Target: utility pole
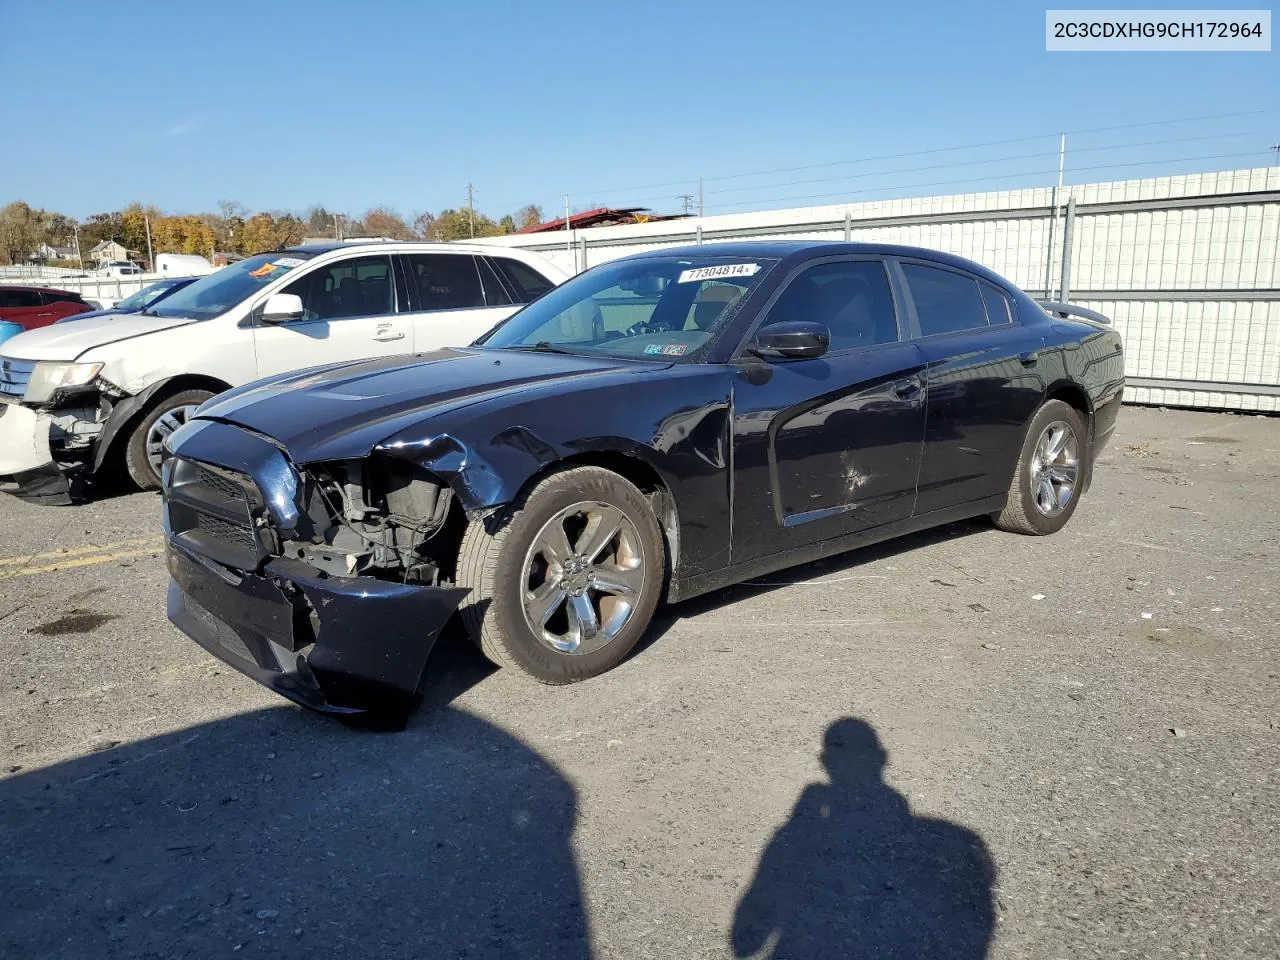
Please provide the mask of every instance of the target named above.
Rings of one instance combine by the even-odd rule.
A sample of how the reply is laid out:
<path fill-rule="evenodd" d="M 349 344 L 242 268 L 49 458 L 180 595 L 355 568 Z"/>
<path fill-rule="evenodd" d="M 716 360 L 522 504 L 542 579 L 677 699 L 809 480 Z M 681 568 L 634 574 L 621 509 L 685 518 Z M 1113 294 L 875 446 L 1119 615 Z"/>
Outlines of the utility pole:
<path fill-rule="evenodd" d="M 341 243 L 342 239 L 341 225 L 340 222 L 341 215 L 334 213 L 333 216 L 335 235 L 335 240 Z"/>
<path fill-rule="evenodd" d="M 1280 144 L 1273 144 L 1268 148 L 1275 153 L 1276 158 L 1275 162 L 1275 166 L 1280 167 Z"/>
<path fill-rule="evenodd" d="M 682 203 L 683 213 L 686 217 L 689 215 L 694 198 L 692 195 L 686 194 L 676 197 Z"/>
<path fill-rule="evenodd" d="M 473 185 L 469 182 L 467 186 L 468 198 L 469 226 L 470 237 L 474 240 L 475 232 L 474 198 L 473 189 Z"/>
<path fill-rule="evenodd" d="M 151 230 L 149 220 L 149 215 L 144 213 L 144 222 L 146 230 L 148 258 L 150 269 L 153 273 L 155 270 L 155 264 L 153 252 Z"/>
<path fill-rule="evenodd" d="M 1049 227 L 1048 247 L 1046 258 L 1045 283 L 1045 295 L 1047 299 L 1051 299 L 1053 294 L 1052 279 L 1052 263 L 1054 255 L 1054 243 L 1057 224 L 1060 199 L 1063 183 L 1066 135 L 1061 133 L 1057 185 L 1053 191 Z"/>
<path fill-rule="evenodd" d="M 78 229 L 78 224 L 73 224 L 74 238 L 77 262 L 79 262 L 82 271 L 84 267 L 84 263 L 82 257 Z"/>
<path fill-rule="evenodd" d="M 576 269 L 576 257 L 573 250 L 572 241 L 572 233 L 570 229 L 570 200 L 569 195 L 565 194 L 565 208 L 564 227 L 566 234 L 566 255 L 575 262 Z"/>
<path fill-rule="evenodd" d="M 698 215 L 700 219 L 704 216 L 704 199 L 703 180 L 700 176 L 698 183 L 699 194 L 698 195 Z"/>

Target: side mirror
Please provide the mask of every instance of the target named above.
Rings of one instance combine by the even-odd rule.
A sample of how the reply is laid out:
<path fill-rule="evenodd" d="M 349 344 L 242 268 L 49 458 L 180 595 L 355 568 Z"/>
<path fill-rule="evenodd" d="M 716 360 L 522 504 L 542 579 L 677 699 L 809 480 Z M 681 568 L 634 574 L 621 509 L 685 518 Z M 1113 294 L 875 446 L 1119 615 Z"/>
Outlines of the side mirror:
<path fill-rule="evenodd" d="M 763 359 L 812 359 L 822 357 L 830 346 L 830 332 L 827 326 L 820 323 L 804 321 L 770 323 L 758 331 L 750 347 L 750 351 Z"/>
<path fill-rule="evenodd" d="M 305 312 L 301 299 L 297 294 L 277 293 L 270 296 L 266 301 L 261 311 L 260 318 L 262 322 L 272 324 L 288 322 L 303 319 Z"/>

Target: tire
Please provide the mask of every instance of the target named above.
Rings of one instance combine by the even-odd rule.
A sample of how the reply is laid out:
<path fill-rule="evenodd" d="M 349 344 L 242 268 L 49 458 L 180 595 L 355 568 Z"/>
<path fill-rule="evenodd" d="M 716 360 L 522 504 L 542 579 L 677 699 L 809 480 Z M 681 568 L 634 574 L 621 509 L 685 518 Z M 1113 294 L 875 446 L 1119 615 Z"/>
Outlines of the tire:
<path fill-rule="evenodd" d="M 1067 523 L 1075 511 L 1088 466 L 1088 439 L 1084 419 L 1076 409 L 1058 400 L 1048 400 L 1040 407 L 1030 422 L 1018 460 L 1004 509 L 992 518 L 1000 529 L 1021 534 L 1042 536 L 1057 532 Z M 1047 470 L 1042 465 L 1045 451 L 1053 449 L 1054 439 L 1050 432 L 1064 427 L 1069 432 Z"/>
<path fill-rule="evenodd" d="M 481 521 L 469 523 L 460 546 L 457 581 L 471 590 L 460 611 L 464 625 L 485 656 L 498 666 L 513 666 L 544 684 L 566 684 L 599 675 L 622 661 L 645 632 L 659 599 L 667 567 L 663 536 L 648 500 L 635 486 L 622 477 L 603 468 L 585 466 L 556 471 L 537 482 L 491 530 Z M 616 510 L 618 531 L 583 569 L 578 561 L 590 551 L 593 533 L 597 542 L 614 521 Z M 540 594 L 548 600 L 542 607 L 550 612 L 541 631 L 534 627 L 539 614 L 525 612 Z M 564 533 L 561 551 L 565 563 L 555 563 L 549 545 L 557 528 Z M 590 616 L 594 615 L 599 631 L 588 637 Z M 575 614 L 586 606 L 591 614 L 584 620 Z M 571 647 L 577 624 L 577 648 Z"/>
<path fill-rule="evenodd" d="M 161 439 L 186 420 L 188 413 L 212 397 L 213 393 L 203 390 L 187 390 L 161 397 L 150 406 L 129 435 L 125 448 L 125 468 L 130 478 L 137 487 L 144 491 L 160 489 L 160 473 L 152 464 L 148 443 L 149 438 L 153 438 L 153 433 Z"/>

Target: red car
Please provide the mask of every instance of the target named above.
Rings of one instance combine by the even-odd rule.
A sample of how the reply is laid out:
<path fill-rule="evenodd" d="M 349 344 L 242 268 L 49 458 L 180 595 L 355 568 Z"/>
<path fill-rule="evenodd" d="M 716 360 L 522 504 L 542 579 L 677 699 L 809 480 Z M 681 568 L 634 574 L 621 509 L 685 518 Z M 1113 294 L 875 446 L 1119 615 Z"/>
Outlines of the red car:
<path fill-rule="evenodd" d="M 61 290 L 37 287 L 0 285 L 0 319 L 16 322 L 28 330 L 54 323 L 67 316 L 90 311 L 96 308 L 83 300 L 79 294 Z"/>

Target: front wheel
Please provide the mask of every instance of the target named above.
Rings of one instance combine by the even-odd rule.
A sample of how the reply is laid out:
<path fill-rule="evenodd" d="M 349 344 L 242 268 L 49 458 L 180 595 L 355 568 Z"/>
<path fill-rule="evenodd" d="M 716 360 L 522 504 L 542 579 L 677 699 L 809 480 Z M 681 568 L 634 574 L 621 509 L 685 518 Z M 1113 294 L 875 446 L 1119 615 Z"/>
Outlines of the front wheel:
<path fill-rule="evenodd" d="M 1077 410 L 1059 400 L 1049 400 L 1042 405 L 1031 420 L 1004 508 L 994 519 L 1001 529 L 1029 535 L 1047 535 L 1057 532 L 1066 524 L 1076 509 L 1081 483 L 1085 476 L 1088 452 L 1084 420 Z"/>
<path fill-rule="evenodd" d="M 598 675 L 619 664 L 642 636 L 657 605 L 665 572 L 665 553 L 660 528 L 645 496 L 623 477 L 599 467 L 578 467 L 558 471 L 539 481 L 491 531 L 482 520 L 469 524 L 459 552 L 458 584 L 472 590 L 461 610 L 463 621 L 485 655 L 498 666 L 512 665 L 545 684 L 564 684 Z"/>
<path fill-rule="evenodd" d="M 199 406 L 215 394 L 204 390 L 185 390 L 160 399 L 149 408 L 130 434 L 125 450 L 125 467 L 132 481 L 142 490 L 155 490 L 160 488 L 163 455 L 163 443 L 167 436 L 184 424 Z"/>

